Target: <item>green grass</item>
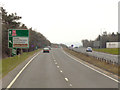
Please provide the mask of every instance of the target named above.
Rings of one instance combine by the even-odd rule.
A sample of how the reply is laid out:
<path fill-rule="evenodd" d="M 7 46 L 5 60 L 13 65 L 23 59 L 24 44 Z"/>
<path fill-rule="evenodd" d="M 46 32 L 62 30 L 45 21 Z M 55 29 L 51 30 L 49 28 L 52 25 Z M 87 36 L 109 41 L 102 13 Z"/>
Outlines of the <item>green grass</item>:
<path fill-rule="evenodd" d="M 31 56 L 35 53 L 41 50 L 39 49 L 31 52 L 26 52 L 20 55 L 18 55 L 13 57 L 9 57 L 4 59 L 2 59 L 2 62 L 1 62 L 2 64 L 0 64 L 0 67 L 2 67 L 2 77 L 3 77 L 8 74 L 8 72 L 9 72 L 19 65 L 21 63 Z M 1 66 L 2 65 L 2 66 Z"/>
<path fill-rule="evenodd" d="M 117 55 L 119 54 L 119 49 L 117 48 L 106 48 L 102 49 L 92 49 L 95 51 L 107 53 Z"/>
<path fill-rule="evenodd" d="M 2 77 L 2 60 L 0 60 L 0 80 Z"/>

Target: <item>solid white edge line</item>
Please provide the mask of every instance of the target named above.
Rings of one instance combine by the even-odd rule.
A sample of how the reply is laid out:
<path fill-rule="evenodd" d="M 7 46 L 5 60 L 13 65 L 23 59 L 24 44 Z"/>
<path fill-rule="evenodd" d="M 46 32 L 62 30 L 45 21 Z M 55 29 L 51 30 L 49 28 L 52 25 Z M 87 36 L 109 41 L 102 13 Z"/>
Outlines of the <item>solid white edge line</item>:
<path fill-rule="evenodd" d="M 40 52 L 37 54 L 25 65 L 15 77 L 12 81 L 7 87 L 7 88 L 11 88 L 11 87 L 20 75 L 24 70 L 33 60 Z"/>
<path fill-rule="evenodd" d="M 87 65 L 79 61 L 73 57 L 69 55 L 64 51 L 63 51 L 66 55 L 78 62 L 87 67 L 95 71 L 100 74 L 101 74 L 106 77 L 107 77 L 112 80 L 118 83 L 120 83 L 119 81 L 103 73 Z"/>

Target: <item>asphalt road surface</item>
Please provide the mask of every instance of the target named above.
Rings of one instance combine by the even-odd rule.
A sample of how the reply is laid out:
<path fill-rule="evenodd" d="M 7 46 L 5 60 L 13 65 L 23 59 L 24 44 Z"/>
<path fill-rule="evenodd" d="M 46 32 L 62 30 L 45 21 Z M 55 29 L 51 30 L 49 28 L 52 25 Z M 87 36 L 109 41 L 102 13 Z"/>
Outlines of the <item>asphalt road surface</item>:
<path fill-rule="evenodd" d="M 12 88 L 118 88 L 118 82 L 115 81 L 93 70 L 83 65 L 72 58 L 65 54 L 61 48 L 51 48 L 53 49 L 49 52 L 51 53 L 44 53 L 40 52 L 34 59 L 25 69 L 16 80 L 11 87 Z"/>
<path fill-rule="evenodd" d="M 96 57 L 105 59 L 109 61 L 111 60 L 112 61 L 118 63 L 118 55 L 114 55 L 101 52 L 94 51 L 92 52 L 86 52 L 86 48 L 81 48 L 83 47 L 79 48 L 74 48 L 72 49 L 78 52 L 81 52 L 87 54 L 91 56 L 95 56 Z"/>

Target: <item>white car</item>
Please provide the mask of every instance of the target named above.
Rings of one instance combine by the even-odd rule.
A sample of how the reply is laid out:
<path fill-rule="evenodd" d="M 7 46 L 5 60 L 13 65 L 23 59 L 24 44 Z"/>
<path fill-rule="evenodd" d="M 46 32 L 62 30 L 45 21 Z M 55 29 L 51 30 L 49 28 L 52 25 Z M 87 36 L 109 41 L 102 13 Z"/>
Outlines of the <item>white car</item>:
<path fill-rule="evenodd" d="M 92 52 L 92 48 L 91 47 L 87 47 L 86 52 Z"/>

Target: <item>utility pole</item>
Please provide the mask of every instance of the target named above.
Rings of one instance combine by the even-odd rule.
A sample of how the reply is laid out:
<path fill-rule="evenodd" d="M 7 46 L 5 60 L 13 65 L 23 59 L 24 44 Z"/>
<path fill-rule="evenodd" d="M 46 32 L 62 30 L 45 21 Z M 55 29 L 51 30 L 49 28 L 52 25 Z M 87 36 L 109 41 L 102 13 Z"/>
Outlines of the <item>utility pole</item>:
<path fill-rule="evenodd" d="M 0 61 L 2 58 L 2 7 L 0 7 Z"/>
<path fill-rule="evenodd" d="M 2 13 L 1 6 L 0 8 L 0 68 L 3 68 L 2 67 Z M 0 89 L 2 90 L 2 81 L 0 81 Z M 0 74 L 0 78 L 2 78 L 2 73 L 1 73 Z M 2 69 L 0 71 L 0 72 L 2 72 Z"/>
<path fill-rule="evenodd" d="M 102 27 L 100 30 L 100 48 L 102 48 Z"/>

